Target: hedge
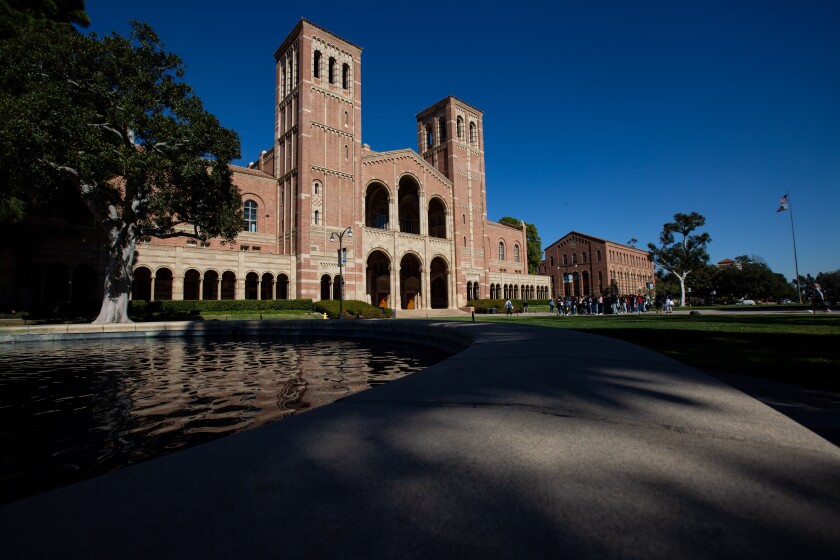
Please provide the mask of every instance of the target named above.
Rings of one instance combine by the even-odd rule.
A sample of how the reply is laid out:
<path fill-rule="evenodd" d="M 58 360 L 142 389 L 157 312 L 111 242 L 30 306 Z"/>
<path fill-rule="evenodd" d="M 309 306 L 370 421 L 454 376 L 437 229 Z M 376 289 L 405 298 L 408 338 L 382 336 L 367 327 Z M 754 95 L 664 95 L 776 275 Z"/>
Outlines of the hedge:
<path fill-rule="evenodd" d="M 479 299 L 477 300 L 470 300 L 466 305 L 473 307 L 476 313 L 489 313 L 489 309 L 495 308 L 497 313 L 501 314 L 506 313 L 505 306 L 506 299 Z M 513 312 L 519 313 L 523 311 L 523 305 L 526 300 L 530 306 L 539 305 L 548 305 L 548 300 L 536 300 L 510 299 L 513 306 Z"/>
<path fill-rule="evenodd" d="M 131 300 L 129 307 L 129 316 L 136 320 L 184 320 L 197 319 L 204 312 L 225 312 L 293 310 L 302 311 L 313 311 L 314 307 L 311 299 L 295 299 L 293 300 L 172 300 L 148 302 L 143 300 Z"/>
<path fill-rule="evenodd" d="M 310 299 L 297 299 L 295 300 L 172 300 L 148 302 L 143 300 L 132 300 L 129 306 L 129 316 L 135 320 L 199 320 L 202 313 L 212 312 L 217 313 L 235 313 L 269 311 L 296 311 L 326 313 L 330 318 L 337 318 L 339 314 L 339 300 L 325 300 L 314 302 Z M 343 311 L 346 318 L 362 317 L 367 318 L 382 318 L 391 317 L 391 310 L 387 308 L 383 311 L 365 302 L 354 300 L 343 301 Z"/>
<path fill-rule="evenodd" d="M 357 317 L 364 318 L 387 318 L 392 316 L 391 309 L 387 308 L 381 309 L 366 302 L 355 300 L 345 300 L 343 303 L 344 318 L 353 318 Z M 313 304 L 314 310 L 321 313 L 326 313 L 329 318 L 337 318 L 339 314 L 339 301 L 335 300 L 321 300 Z"/>

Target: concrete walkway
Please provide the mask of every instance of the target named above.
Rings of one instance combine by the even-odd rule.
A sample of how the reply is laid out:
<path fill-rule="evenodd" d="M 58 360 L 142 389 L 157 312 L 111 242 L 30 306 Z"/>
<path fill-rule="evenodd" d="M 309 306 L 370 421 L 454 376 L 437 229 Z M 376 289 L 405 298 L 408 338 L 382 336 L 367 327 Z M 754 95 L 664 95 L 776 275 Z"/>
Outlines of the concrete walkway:
<path fill-rule="evenodd" d="M 0 508 L 0 538 L 4 558 L 280 558 L 559 558 L 837 558 L 840 537 L 840 449 L 763 404 L 717 380 L 656 353 L 621 341 L 564 329 L 542 329 L 518 325 L 457 322 L 368 320 L 336 321 L 241 322 L 220 327 L 278 337 L 305 333 L 397 339 L 464 349 L 444 362 L 408 377 L 297 416 Z M 167 325 L 169 334 L 208 327 Z"/>

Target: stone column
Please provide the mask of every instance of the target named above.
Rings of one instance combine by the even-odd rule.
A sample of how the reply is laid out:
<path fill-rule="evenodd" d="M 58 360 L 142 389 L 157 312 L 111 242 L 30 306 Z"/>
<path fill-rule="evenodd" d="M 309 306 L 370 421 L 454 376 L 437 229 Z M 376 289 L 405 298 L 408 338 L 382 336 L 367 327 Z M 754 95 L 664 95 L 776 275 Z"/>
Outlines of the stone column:
<path fill-rule="evenodd" d="M 203 289 L 204 277 L 200 273 L 199 278 L 198 297 L 199 301 L 204 299 Z"/>

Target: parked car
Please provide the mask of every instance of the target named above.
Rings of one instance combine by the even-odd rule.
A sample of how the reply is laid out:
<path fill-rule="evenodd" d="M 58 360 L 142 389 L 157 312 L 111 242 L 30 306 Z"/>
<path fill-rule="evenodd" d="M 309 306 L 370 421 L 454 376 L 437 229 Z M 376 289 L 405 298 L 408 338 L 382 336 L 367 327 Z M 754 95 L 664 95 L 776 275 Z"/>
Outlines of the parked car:
<path fill-rule="evenodd" d="M 750 299 L 741 299 L 736 302 L 736 305 L 755 305 L 755 301 Z"/>
<path fill-rule="evenodd" d="M 785 304 L 783 305 L 792 304 L 792 301 L 789 299 L 784 299 L 780 301 L 780 304 Z"/>

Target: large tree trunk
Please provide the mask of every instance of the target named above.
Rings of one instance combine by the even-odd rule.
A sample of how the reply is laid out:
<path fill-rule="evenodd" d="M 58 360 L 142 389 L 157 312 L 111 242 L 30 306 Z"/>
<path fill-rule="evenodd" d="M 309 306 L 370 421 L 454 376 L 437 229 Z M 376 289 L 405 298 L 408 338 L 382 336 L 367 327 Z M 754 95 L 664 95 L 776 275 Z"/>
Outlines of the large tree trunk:
<path fill-rule="evenodd" d="M 100 312 L 93 324 L 128 323 L 132 322 L 128 315 L 128 304 L 133 282 L 133 266 L 135 258 L 136 235 L 134 225 L 122 225 L 118 227 L 112 227 L 109 233 L 110 242 L 110 250 L 106 270 L 103 300 Z"/>

